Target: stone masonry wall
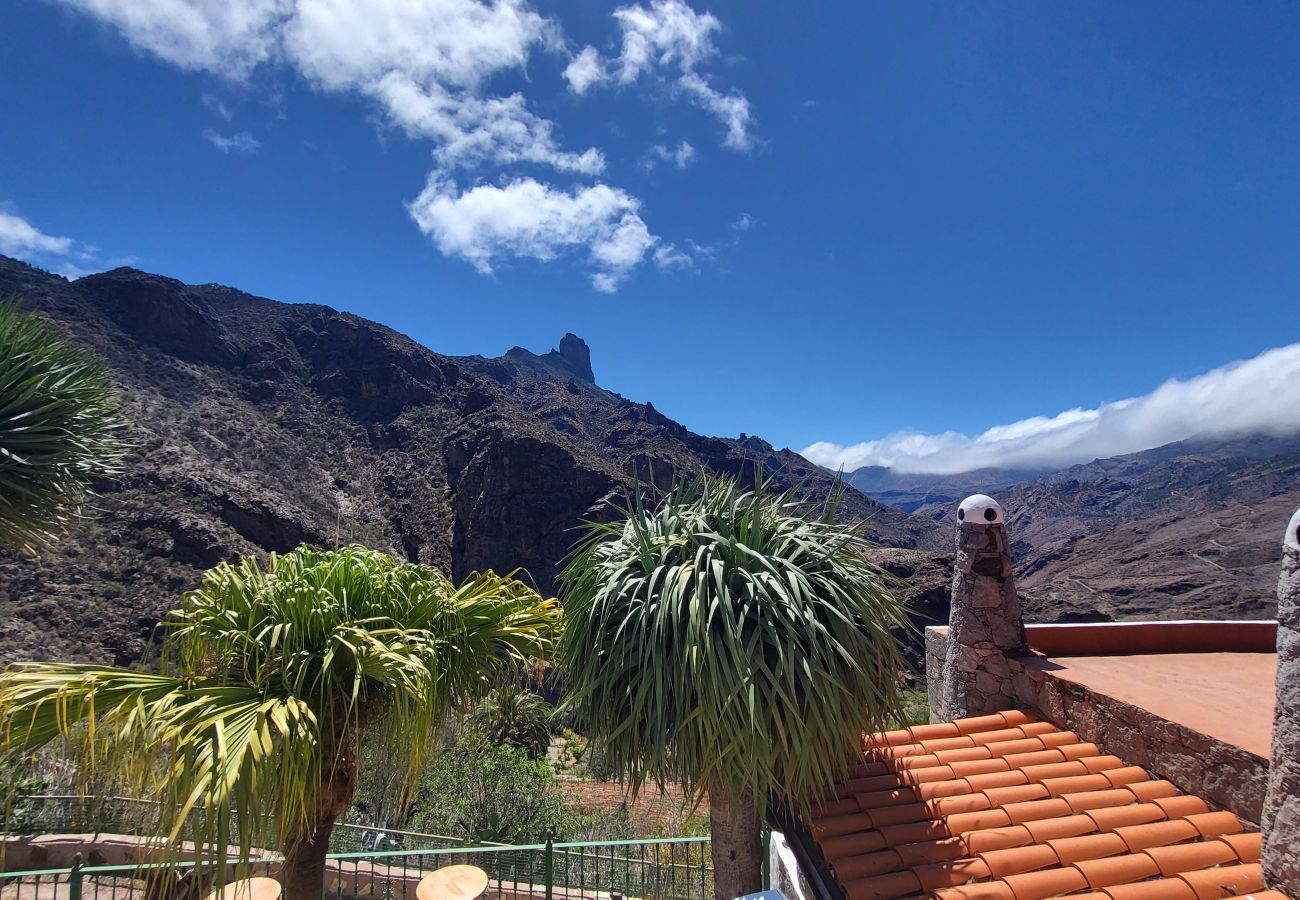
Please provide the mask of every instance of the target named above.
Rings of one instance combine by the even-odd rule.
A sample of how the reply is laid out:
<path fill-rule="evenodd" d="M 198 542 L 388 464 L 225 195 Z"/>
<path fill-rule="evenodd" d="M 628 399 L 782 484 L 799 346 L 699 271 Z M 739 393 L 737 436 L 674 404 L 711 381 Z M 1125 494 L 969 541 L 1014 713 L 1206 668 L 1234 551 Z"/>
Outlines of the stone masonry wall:
<path fill-rule="evenodd" d="M 1263 865 L 1267 882 L 1295 896 L 1300 895 L 1300 510 L 1290 520 L 1284 536 L 1282 572 L 1279 579 L 1277 648 L 1278 664 L 1271 769 L 1263 815 L 1264 839 Z"/>
<path fill-rule="evenodd" d="M 1268 777 L 1268 760 L 1071 681 L 1053 676 L 1049 662 L 1036 655 L 1008 660 L 1016 704 L 1098 746 L 1134 765 L 1138 765 L 1219 807 L 1231 811 L 1251 824 L 1259 823 Z M 949 641 L 947 629 L 932 626 L 926 632 L 928 686 L 933 692 Z M 931 721 L 947 721 L 931 699 Z"/>

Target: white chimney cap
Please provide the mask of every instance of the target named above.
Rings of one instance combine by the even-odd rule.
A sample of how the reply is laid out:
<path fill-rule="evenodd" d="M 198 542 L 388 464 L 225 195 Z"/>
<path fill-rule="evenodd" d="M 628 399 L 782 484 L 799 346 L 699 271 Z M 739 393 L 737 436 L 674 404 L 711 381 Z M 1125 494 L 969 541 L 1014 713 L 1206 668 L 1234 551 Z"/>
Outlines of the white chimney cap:
<path fill-rule="evenodd" d="M 1284 546 L 1300 552 L 1300 508 L 1293 515 L 1287 527 L 1283 540 Z"/>
<path fill-rule="evenodd" d="M 1003 509 L 997 501 L 985 494 L 975 494 L 962 501 L 957 512 L 959 522 L 986 525 L 1005 523 L 1005 517 Z"/>

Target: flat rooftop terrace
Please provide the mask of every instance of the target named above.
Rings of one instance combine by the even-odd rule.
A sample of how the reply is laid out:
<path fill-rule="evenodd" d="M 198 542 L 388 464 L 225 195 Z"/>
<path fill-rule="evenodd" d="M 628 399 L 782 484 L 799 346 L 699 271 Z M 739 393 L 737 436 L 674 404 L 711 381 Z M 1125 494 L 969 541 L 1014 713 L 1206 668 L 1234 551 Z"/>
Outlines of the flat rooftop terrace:
<path fill-rule="evenodd" d="M 1035 656 L 1022 660 L 1032 675 L 1033 691 L 1018 700 L 1045 718 L 1133 764 L 1142 766 L 1248 821 L 1258 822 L 1271 750 L 1277 664 L 1275 621 L 1188 621 L 1026 625 L 1026 636 Z M 938 647 L 928 650 L 932 657 L 942 658 Z M 946 642 L 946 628 L 937 629 L 940 638 Z"/>
<path fill-rule="evenodd" d="M 1277 663 L 1275 621 L 1187 620 L 1177 621 L 1026 626 L 1030 647 L 1047 657 L 1044 667 L 1053 676 L 1139 709 L 1267 760 L 1271 749 Z"/>
<path fill-rule="evenodd" d="M 1271 748 L 1277 662 L 1276 652 L 1200 652 L 1128 655 L 1051 657 L 1048 667 L 1053 677 L 1078 684 L 1095 692 L 1141 708 L 1161 718 L 1267 759 Z"/>

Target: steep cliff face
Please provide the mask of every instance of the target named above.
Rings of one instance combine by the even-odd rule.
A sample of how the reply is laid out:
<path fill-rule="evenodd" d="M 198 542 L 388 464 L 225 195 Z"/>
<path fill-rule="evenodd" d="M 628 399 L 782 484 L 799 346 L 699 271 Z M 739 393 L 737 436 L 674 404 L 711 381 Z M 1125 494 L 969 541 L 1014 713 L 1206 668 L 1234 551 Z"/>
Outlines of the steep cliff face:
<path fill-rule="evenodd" d="M 17 295 L 111 365 L 131 420 L 136 447 L 121 477 L 97 486 L 94 515 L 37 556 L 0 556 L 0 660 L 45 658 L 132 661 L 140 656 L 159 617 L 215 562 L 245 554 L 357 540 L 462 576 L 478 568 L 521 569 L 547 592 L 583 518 L 602 515 L 602 503 L 639 477 L 667 484 L 676 470 L 728 472 L 751 478 L 755 460 L 816 498 L 833 490 L 833 480 L 800 457 L 754 438 L 738 441 L 695 435 L 648 404 L 632 402 L 596 385 L 588 347 L 577 336 L 565 335 L 557 349 L 538 355 L 517 347 L 498 359 L 442 356 L 383 326 L 323 306 L 282 304 L 217 285 L 193 285 L 125 268 L 70 282 L 0 256 L 0 297 Z M 841 510 L 882 544 L 934 549 L 944 544 L 944 528 L 849 492 Z"/>

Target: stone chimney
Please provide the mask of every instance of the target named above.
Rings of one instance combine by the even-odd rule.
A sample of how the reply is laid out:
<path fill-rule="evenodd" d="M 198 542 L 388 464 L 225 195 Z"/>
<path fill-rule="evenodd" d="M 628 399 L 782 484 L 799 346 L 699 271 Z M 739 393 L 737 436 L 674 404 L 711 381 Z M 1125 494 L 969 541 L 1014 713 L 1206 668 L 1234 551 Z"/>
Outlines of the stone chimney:
<path fill-rule="evenodd" d="M 930 706 L 941 721 L 1013 708 L 1015 701 L 1012 660 L 1029 655 L 1020 602 L 1016 591 L 1003 509 L 993 498 L 978 493 L 960 503 L 948 638 L 939 683 L 941 698 Z"/>
<path fill-rule="evenodd" d="M 1283 538 L 1282 568 L 1277 591 L 1278 607 L 1276 700 L 1269 776 L 1262 817 L 1264 875 L 1268 884 L 1293 896 L 1300 896 L 1300 513 L 1299 509 L 1291 518 Z"/>

